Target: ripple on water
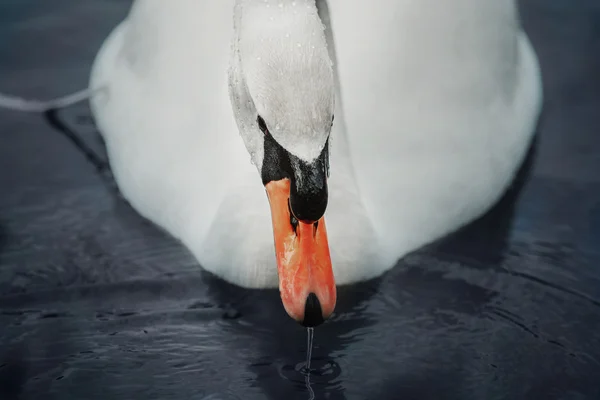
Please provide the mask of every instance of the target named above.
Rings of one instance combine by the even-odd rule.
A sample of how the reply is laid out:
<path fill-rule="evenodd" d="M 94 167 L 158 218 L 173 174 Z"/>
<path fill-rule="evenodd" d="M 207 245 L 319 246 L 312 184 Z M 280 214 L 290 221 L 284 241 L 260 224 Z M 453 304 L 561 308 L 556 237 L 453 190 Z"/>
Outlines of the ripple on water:
<path fill-rule="evenodd" d="M 278 371 L 280 376 L 284 379 L 300 385 L 304 388 L 306 376 L 310 373 L 311 383 L 317 386 L 326 386 L 337 385 L 336 379 L 341 375 L 342 371 L 340 366 L 334 359 L 326 357 L 313 357 L 310 368 L 308 370 L 306 360 L 293 365 L 287 364 L 279 366 Z"/>

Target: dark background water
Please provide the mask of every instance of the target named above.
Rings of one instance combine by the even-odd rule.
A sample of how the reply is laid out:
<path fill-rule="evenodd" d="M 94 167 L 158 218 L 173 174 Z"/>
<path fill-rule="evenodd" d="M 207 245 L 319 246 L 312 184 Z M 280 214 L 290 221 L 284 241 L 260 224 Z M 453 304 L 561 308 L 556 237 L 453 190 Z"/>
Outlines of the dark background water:
<path fill-rule="evenodd" d="M 600 2 L 596 0 L 522 0 L 522 18 L 542 63 L 545 92 L 545 110 L 536 144 L 513 189 L 491 213 L 459 233 L 408 256 L 381 279 L 340 290 L 336 316 L 316 331 L 311 382 L 317 399 L 600 399 Z M 0 399 L 308 399 L 302 368 L 306 351 L 306 332 L 286 316 L 275 291 L 252 291 L 235 288 L 203 272 L 184 248 L 137 215 L 115 192 L 86 104 L 44 116 L 0 111 Z M 0 91 L 35 98 L 68 94 L 86 85 L 91 62 L 101 42 L 129 8 L 128 0 L 1 0 L 0 5 Z M 73 138 L 83 141 L 97 157 L 96 166 L 73 144 Z"/>

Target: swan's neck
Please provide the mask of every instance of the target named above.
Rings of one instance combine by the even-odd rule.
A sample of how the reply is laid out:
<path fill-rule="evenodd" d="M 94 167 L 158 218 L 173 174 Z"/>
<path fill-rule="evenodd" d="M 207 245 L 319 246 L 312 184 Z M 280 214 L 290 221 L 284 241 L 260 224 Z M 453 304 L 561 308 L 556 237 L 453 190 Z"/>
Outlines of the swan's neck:
<path fill-rule="evenodd" d="M 279 1 L 269 0 L 237 0 L 233 13 L 234 29 L 233 47 L 246 67 L 258 67 L 262 70 L 272 74 L 269 67 L 278 68 L 286 68 L 286 72 L 294 72 L 294 61 L 298 62 L 298 71 L 306 73 L 311 72 L 305 68 L 307 64 L 318 64 L 314 61 L 322 55 L 320 51 L 326 48 L 326 42 L 323 34 L 324 28 L 319 15 L 315 0 L 283 0 Z"/>
<path fill-rule="evenodd" d="M 251 131 L 258 114 L 265 120 L 274 139 L 288 151 L 306 161 L 313 160 L 320 154 L 329 134 L 334 101 L 333 73 L 323 26 L 314 0 L 276 2 L 252 1 L 237 1 L 234 11 L 234 30 L 229 72 L 229 81 L 232 104 L 242 136 L 250 153 L 263 151 L 248 141 L 254 141 L 263 134 Z"/>

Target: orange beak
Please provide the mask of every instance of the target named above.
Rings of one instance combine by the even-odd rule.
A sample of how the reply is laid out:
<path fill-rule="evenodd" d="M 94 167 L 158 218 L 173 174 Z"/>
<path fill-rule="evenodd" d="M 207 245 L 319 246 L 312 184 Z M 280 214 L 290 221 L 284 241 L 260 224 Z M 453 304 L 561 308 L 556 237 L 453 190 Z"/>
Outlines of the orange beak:
<path fill-rule="evenodd" d="M 306 326 L 315 326 L 320 324 L 332 314 L 336 303 L 336 289 L 329 249 L 324 216 L 314 223 L 297 221 L 293 215 L 289 206 L 290 190 L 290 179 L 283 179 L 276 181 L 271 181 L 265 185 L 269 200 L 271 211 L 281 299 L 288 315 L 298 322 Z"/>

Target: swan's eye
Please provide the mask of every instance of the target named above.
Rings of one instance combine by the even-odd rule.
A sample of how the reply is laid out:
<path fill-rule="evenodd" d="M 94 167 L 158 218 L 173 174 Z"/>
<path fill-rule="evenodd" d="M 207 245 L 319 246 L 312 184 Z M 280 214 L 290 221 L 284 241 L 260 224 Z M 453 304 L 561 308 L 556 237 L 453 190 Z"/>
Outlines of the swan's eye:
<path fill-rule="evenodd" d="M 264 133 L 262 134 L 267 134 L 268 130 L 265 122 L 263 118 L 259 115 L 257 118 L 257 123 L 259 127 L 259 129 Z"/>

